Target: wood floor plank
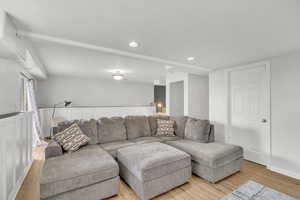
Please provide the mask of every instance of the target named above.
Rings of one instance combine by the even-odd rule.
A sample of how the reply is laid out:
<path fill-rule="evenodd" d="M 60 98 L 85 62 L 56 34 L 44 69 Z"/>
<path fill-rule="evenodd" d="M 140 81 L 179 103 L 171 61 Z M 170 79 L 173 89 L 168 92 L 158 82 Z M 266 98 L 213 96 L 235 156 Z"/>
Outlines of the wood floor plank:
<path fill-rule="evenodd" d="M 287 194 L 293 197 L 300 199 L 300 180 L 295 179 L 270 171 L 263 166 L 249 161 L 244 161 L 244 168 L 239 172 L 215 184 L 212 184 L 201 178 L 193 175 L 190 181 L 187 183 L 155 198 L 155 200 L 217 200 L 236 189 L 248 181 L 251 180 L 270 187 L 276 190 Z M 34 162 L 17 196 L 16 200 L 39 200 L 39 180 L 44 161 L 44 147 L 37 147 L 34 151 Z M 137 196 L 129 186 L 121 180 L 120 183 L 120 194 L 107 200 L 138 200 Z"/>

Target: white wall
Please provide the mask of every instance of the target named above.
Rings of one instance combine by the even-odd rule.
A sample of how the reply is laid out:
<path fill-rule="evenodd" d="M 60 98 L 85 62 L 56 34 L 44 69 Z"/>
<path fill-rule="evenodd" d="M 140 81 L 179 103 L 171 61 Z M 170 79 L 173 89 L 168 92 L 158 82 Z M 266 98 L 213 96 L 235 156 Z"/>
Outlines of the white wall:
<path fill-rule="evenodd" d="M 202 76 L 191 74 L 189 74 L 188 79 L 188 92 L 189 96 L 188 99 L 189 102 L 188 106 L 188 110 L 189 116 L 202 119 L 208 119 L 209 117 L 209 81 L 208 76 Z"/>
<path fill-rule="evenodd" d="M 300 179 L 300 129 L 299 123 L 300 109 L 300 80 L 299 76 L 300 72 L 300 52 L 297 52 L 269 59 L 271 66 L 271 149 L 270 162 L 267 167 L 272 170 L 290 176 Z M 226 142 L 227 115 L 227 80 L 226 69 L 224 70 L 217 70 L 210 73 L 210 119 L 215 125 L 216 131 L 215 133 L 217 141 Z"/>
<path fill-rule="evenodd" d="M 148 105 L 154 101 L 154 87 L 152 84 L 144 83 L 139 83 L 124 81 L 118 81 L 106 79 L 85 79 L 68 77 L 58 76 L 49 76 L 47 80 L 37 82 L 37 100 L 39 107 L 52 107 L 56 103 L 66 100 L 71 100 L 74 107 L 79 106 L 125 106 Z"/>
<path fill-rule="evenodd" d="M 290 54 L 271 59 L 271 115 L 272 123 L 271 127 L 272 133 L 271 145 L 272 149 L 272 158 L 271 167 L 273 170 L 288 174 L 292 176 L 300 178 L 300 125 L 299 127 L 300 112 L 300 52 Z"/>
<path fill-rule="evenodd" d="M 21 82 L 20 78 L 21 66 L 16 63 L 16 62 L 9 60 L 4 59 L 0 59 L 0 90 L 1 94 L 0 99 L 0 115 L 9 113 L 18 112 L 20 111 L 20 96 L 21 88 L 20 86 Z"/>
<path fill-rule="evenodd" d="M 184 109 L 184 115 L 188 116 L 188 96 L 188 73 L 180 72 L 169 72 L 171 73 L 167 73 L 166 78 L 166 113 L 169 114 L 170 114 L 171 98 L 170 92 L 171 90 L 170 84 L 176 82 L 183 81 L 184 95 L 184 106 L 183 111 Z"/>
<path fill-rule="evenodd" d="M 209 81 L 208 76 L 191 74 L 187 73 L 179 72 L 174 72 L 172 73 L 168 73 L 166 77 L 166 109 L 168 114 L 170 114 L 170 103 L 172 100 L 170 94 L 170 84 L 179 81 L 183 81 L 184 87 L 184 115 L 202 119 L 209 119 Z"/>
<path fill-rule="evenodd" d="M 209 112 L 210 120 L 215 126 L 215 140 L 221 142 L 225 142 L 226 138 L 225 131 L 226 131 L 227 117 L 227 105 L 226 78 L 225 71 L 223 70 L 218 70 L 210 73 L 209 78 L 209 102 L 210 100 L 209 107 Z"/>
<path fill-rule="evenodd" d="M 174 82 L 170 83 L 170 100 L 171 98 L 170 105 L 170 115 L 177 116 L 183 116 L 184 114 L 184 82 L 182 81 L 178 81 L 180 82 Z"/>

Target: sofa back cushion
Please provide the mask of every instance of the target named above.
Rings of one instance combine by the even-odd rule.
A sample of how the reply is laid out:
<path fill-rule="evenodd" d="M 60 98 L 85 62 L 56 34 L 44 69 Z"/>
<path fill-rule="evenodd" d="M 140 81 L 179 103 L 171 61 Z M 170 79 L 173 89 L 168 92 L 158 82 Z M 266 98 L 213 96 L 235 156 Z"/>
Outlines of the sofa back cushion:
<path fill-rule="evenodd" d="M 148 117 L 144 116 L 126 116 L 125 118 L 125 122 L 127 133 L 127 135 L 128 139 L 132 139 L 140 137 L 151 136 L 151 131 L 148 119 Z"/>
<path fill-rule="evenodd" d="M 97 144 L 98 142 L 97 126 L 97 122 L 95 119 L 91 119 L 89 120 L 78 120 L 66 121 L 58 123 L 58 125 L 56 129 L 57 132 L 60 132 L 71 126 L 72 124 L 76 123 L 79 127 L 84 135 L 88 136 L 90 139 L 88 144 Z"/>
<path fill-rule="evenodd" d="M 92 120 L 80 120 L 78 125 L 84 134 L 90 138 L 89 144 L 97 144 L 98 142 L 97 125 L 97 121 L 94 119 L 90 119 Z"/>
<path fill-rule="evenodd" d="M 175 121 L 174 127 L 175 133 L 175 135 L 180 137 L 183 138 L 184 136 L 185 128 L 187 119 L 189 118 L 185 116 L 170 116 L 170 119 L 174 121 Z"/>
<path fill-rule="evenodd" d="M 157 119 L 168 120 L 169 120 L 169 116 L 163 115 L 151 115 L 153 116 L 148 116 L 149 126 L 150 124 L 151 135 L 154 136 L 157 134 L 157 127 L 158 127 L 157 123 Z"/>
<path fill-rule="evenodd" d="M 61 121 L 63 122 L 59 122 L 57 126 L 58 127 L 55 127 L 53 131 L 53 135 L 55 135 L 60 132 L 67 128 L 75 122 L 73 121 Z"/>
<path fill-rule="evenodd" d="M 203 120 L 192 118 L 188 118 L 186 123 L 184 135 L 184 138 L 200 142 L 205 143 L 209 142 L 210 124 L 208 120 Z"/>
<path fill-rule="evenodd" d="M 127 139 L 126 130 L 124 122 L 124 118 L 118 117 L 107 118 L 103 117 L 105 118 L 100 118 L 98 121 L 98 133 L 99 143 L 106 143 L 110 142 L 126 140 Z"/>

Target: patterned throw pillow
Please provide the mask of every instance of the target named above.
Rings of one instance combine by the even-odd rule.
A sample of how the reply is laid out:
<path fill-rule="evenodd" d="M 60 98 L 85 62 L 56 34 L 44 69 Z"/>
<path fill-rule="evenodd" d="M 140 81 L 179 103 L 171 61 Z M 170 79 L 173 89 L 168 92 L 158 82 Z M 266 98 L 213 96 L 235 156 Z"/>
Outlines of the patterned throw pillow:
<path fill-rule="evenodd" d="M 159 136 L 175 136 L 174 131 L 174 125 L 175 121 L 171 120 L 167 120 L 157 119 L 157 131 L 156 135 Z"/>
<path fill-rule="evenodd" d="M 77 124 L 75 123 L 69 127 L 53 136 L 53 139 L 59 143 L 63 148 L 65 151 L 72 152 L 76 151 L 82 146 L 86 144 L 90 141 L 90 138 L 83 134 L 81 130 Z"/>

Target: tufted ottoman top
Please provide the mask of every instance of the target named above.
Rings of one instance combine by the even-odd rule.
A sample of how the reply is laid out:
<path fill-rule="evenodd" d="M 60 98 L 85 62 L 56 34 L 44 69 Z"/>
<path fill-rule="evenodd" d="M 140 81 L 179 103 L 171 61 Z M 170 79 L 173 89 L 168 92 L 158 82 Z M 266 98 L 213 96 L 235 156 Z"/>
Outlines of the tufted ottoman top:
<path fill-rule="evenodd" d="M 168 174 L 176 172 L 178 170 L 191 166 L 191 160 L 190 156 L 186 153 L 182 151 L 168 145 L 158 142 L 154 142 L 152 143 L 140 144 L 127 147 L 119 149 L 117 153 L 117 158 L 119 163 L 129 171 L 142 182 L 149 181 Z"/>

